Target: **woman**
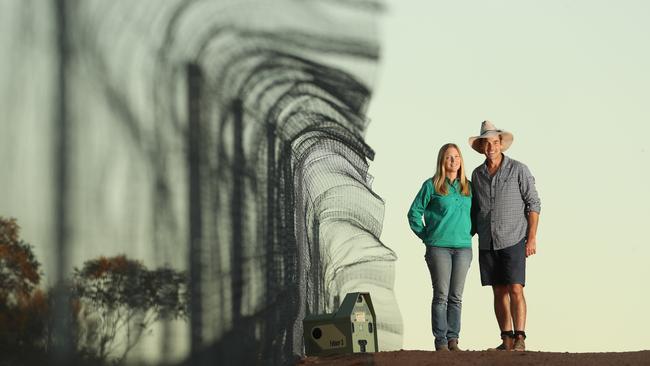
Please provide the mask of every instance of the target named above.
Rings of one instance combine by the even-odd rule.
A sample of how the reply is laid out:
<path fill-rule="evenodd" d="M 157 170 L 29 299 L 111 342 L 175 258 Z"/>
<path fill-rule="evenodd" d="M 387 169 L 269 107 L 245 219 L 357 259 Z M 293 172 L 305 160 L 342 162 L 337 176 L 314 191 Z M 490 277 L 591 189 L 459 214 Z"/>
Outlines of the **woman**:
<path fill-rule="evenodd" d="M 460 351 L 458 343 L 461 321 L 461 301 L 466 276 L 472 259 L 470 210 L 471 206 L 471 192 L 470 183 L 465 174 L 461 152 L 457 145 L 448 142 L 440 149 L 437 160 L 437 168 L 434 176 L 424 182 L 413 202 L 408 213 L 408 218 L 411 229 L 426 245 L 425 259 L 431 276 L 433 291 L 431 313 L 433 334 L 435 338 L 435 350 L 440 351 Z"/>

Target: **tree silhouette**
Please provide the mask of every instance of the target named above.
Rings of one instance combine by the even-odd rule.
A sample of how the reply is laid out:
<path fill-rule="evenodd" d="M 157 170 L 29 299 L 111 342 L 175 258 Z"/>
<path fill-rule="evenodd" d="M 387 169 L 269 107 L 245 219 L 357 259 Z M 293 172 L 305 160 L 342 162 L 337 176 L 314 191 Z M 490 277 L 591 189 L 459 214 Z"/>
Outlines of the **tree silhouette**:
<path fill-rule="evenodd" d="M 44 347 L 44 334 L 48 302 L 45 294 L 37 288 L 41 279 L 40 264 L 36 259 L 31 246 L 20 239 L 20 228 L 17 224 L 16 219 L 0 217 L 0 348 L 12 348 L 16 350 L 33 349 L 37 347 Z"/>
<path fill-rule="evenodd" d="M 78 348 L 85 353 L 93 353 L 103 361 L 113 357 L 118 363 L 123 361 L 128 353 L 137 343 L 143 334 L 147 332 L 153 323 L 160 319 L 187 318 L 187 307 L 186 274 L 167 267 L 149 270 L 139 261 L 129 259 L 123 255 L 112 257 L 101 257 L 97 259 L 86 261 L 81 269 L 75 268 L 73 277 L 74 295 L 79 301 L 81 306 L 78 339 Z"/>

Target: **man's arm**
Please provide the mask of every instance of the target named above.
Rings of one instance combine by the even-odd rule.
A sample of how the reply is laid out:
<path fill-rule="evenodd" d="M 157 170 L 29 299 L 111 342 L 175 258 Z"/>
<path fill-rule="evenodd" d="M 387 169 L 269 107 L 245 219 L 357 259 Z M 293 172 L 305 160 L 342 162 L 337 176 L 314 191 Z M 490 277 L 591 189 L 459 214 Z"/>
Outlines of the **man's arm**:
<path fill-rule="evenodd" d="M 541 210 L 541 204 L 535 185 L 535 179 L 526 166 L 522 164 L 522 171 L 520 175 L 520 188 L 522 196 L 526 206 L 527 220 L 528 225 L 527 230 L 526 257 L 536 254 L 536 236 L 540 212 Z"/>
<path fill-rule="evenodd" d="M 526 257 L 536 254 L 536 235 L 539 218 L 539 213 L 532 211 L 527 214 L 528 228 L 526 247 Z"/>

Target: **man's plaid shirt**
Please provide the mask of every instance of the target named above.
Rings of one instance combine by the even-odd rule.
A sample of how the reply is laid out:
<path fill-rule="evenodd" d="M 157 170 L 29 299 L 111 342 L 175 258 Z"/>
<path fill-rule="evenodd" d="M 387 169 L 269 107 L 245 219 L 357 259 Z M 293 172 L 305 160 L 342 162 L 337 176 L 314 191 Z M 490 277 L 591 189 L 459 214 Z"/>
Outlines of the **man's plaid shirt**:
<path fill-rule="evenodd" d="M 498 250 L 512 246 L 520 242 L 527 234 L 527 214 L 532 211 L 539 213 L 541 209 L 541 204 L 535 186 L 535 180 L 526 165 L 504 155 L 501 165 L 494 176 L 489 175 L 486 163 L 481 164 L 472 172 L 472 188 L 473 192 L 472 213 L 472 219 L 476 232 L 479 236 L 479 249 L 483 250 L 490 249 Z M 492 248 L 489 244 L 493 241 Z"/>

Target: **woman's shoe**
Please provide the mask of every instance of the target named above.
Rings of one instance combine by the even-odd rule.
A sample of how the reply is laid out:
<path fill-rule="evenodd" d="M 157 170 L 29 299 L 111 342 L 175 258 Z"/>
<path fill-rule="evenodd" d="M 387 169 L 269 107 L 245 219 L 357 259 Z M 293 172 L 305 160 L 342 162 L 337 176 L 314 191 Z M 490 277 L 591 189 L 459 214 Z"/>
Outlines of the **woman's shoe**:
<path fill-rule="evenodd" d="M 436 345 L 435 348 L 436 351 L 447 352 L 448 352 L 451 350 L 447 347 L 449 346 L 442 344 L 444 345 Z"/>
<path fill-rule="evenodd" d="M 454 351 L 458 352 L 463 350 L 458 347 L 458 339 L 453 339 L 448 342 L 448 348 L 450 351 Z"/>

